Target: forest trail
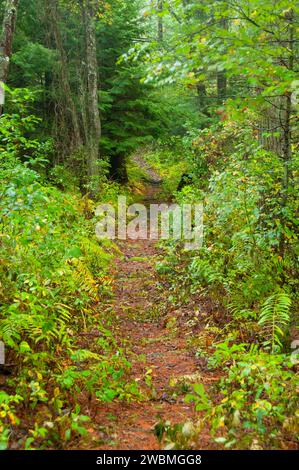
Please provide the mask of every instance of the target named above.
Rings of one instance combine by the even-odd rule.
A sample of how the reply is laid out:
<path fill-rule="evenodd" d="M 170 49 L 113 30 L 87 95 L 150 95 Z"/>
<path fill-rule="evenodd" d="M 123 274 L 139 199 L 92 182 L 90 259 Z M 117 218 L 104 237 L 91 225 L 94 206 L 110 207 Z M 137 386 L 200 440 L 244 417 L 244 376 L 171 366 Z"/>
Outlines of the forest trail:
<path fill-rule="evenodd" d="M 155 1 L 70 2 L 55 0 L 0 0 L 0 450 L 85 450 L 130 449 L 299 450 L 299 282 L 298 271 L 299 117 L 299 1 L 293 0 Z M 159 202 L 160 209 L 152 211 L 150 234 L 169 240 L 118 240 L 122 232 L 144 232 L 148 205 Z M 16 457 L 3 453 L 6 467 Z M 226 451 L 218 457 L 221 466 L 225 463 Z"/>
<path fill-rule="evenodd" d="M 131 379 L 137 381 L 145 392 L 145 400 L 128 402 L 116 401 L 109 404 L 97 404 L 92 419 L 94 431 L 101 429 L 94 436 L 94 446 L 88 438 L 83 447 L 87 448 L 129 450 L 137 449 L 150 450 L 159 449 L 160 445 L 154 431 L 155 425 L 160 421 L 169 421 L 173 424 L 185 422 L 194 418 L 194 405 L 184 403 L 184 380 L 204 380 L 199 370 L 196 358 L 187 346 L 185 328 L 177 328 L 173 322 L 178 312 L 172 312 L 167 301 L 169 294 L 167 287 L 162 285 L 156 273 L 155 264 L 160 255 L 155 241 L 147 240 L 128 240 L 117 243 L 123 255 L 116 259 L 113 271 L 115 282 L 113 306 L 115 317 L 114 335 L 129 353 L 129 359 L 132 363 Z M 159 194 L 159 179 L 151 171 L 148 175 L 149 179 L 144 189 L 143 202 L 147 205 L 156 201 Z M 201 437 L 201 448 L 209 447 L 208 434 Z M 151 376 L 151 386 L 146 386 L 144 379 L 147 371 L 147 377 Z"/>

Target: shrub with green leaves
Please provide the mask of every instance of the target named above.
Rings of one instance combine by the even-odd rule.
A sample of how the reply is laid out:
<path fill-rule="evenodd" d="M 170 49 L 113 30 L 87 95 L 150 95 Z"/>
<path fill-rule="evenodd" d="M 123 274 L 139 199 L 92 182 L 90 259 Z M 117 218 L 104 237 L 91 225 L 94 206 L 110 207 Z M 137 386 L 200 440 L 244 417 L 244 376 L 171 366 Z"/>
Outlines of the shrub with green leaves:
<path fill-rule="evenodd" d="M 193 390 L 186 395 L 185 400 L 189 403 L 194 403 L 198 416 L 197 420 L 174 425 L 170 423 L 159 423 L 159 440 L 164 443 L 166 449 L 193 449 L 199 447 L 202 431 L 209 432 L 213 440 L 220 448 L 233 449 L 275 449 L 284 448 L 285 441 L 294 448 L 298 445 L 299 435 L 299 423 L 298 400 L 296 392 L 299 382 L 289 355 L 270 355 L 246 344 L 229 346 L 226 342 L 217 345 L 216 349 L 209 361 L 210 368 L 221 371 L 221 377 L 209 388 L 202 383 L 194 384 Z"/>
<path fill-rule="evenodd" d="M 18 373 L 11 376 L 7 382 L 10 390 L 15 390 L 22 399 L 20 406 L 37 408 L 43 402 L 56 413 L 61 413 L 66 399 L 70 400 L 67 383 L 63 377 L 72 377 L 71 387 L 79 394 L 83 389 L 87 389 L 101 400 L 110 400 L 118 396 L 128 396 L 124 374 L 131 366 L 122 354 L 116 355 L 117 346 L 109 343 L 104 348 L 96 343 L 90 346 L 95 350 L 87 356 L 78 356 L 77 336 L 95 326 L 102 328 L 100 312 L 97 307 L 99 299 L 110 295 L 109 276 L 108 271 L 114 251 L 113 244 L 100 246 L 93 234 L 93 221 L 84 217 L 84 206 L 80 207 L 80 199 L 74 196 L 63 194 L 53 187 L 42 186 L 38 173 L 20 164 L 1 171 L 0 202 L 1 217 L 0 266 L 1 289 L 0 294 L 0 339 L 5 343 L 8 362 L 17 364 Z M 8 422 L 15 413 L 12 408 L 8 414 Z"/>
<path fill-rule="evenodd" d="M 274 344 L 284 347 L 288 328 L 297 324 L 295 312 L 298 308 L 298 281 L 294 268 L 298 254 L 297 220 L 293 217 L 297 210 L 297 200 L 298 186 L 295 182 L 287 200 L 287 206 L 282 211 L 280 194 L 284 171 L 282 159 L 277 155 L 262 148 L 259 142 L 248 127 L 243 128 L 235 121 L 227 117 L 226 121 L 208 129 L 197 132 L 197 137 L 193 135 L 192 152 L 186 154 L 185 161 L 194 179 L 194 183 L 185 187 L 179 192 L 173 192 L 178 203 L 204 202 L 204 246 L 195 252 L 178 256 L 181 262 L 183 256 L 184 262 L 177 266 L 175 262 L 168 271 L 169 280 L 173 269 L 172 282 L 179 287 L 183 278 L 185 287 L 189 286 L 189 292 L 204 291 L 215 304 L 219 304 L 237 321 L 251 319 L 256 323 L 260 312 L 260 327 L 266 333 L 260 337 L 265 341 L 269 340 L 269 314 L 266 326 L 262 319 L 266 310 L 265 302 L 276 292 L 283 291 L 290 300 L 283 323 L 284 336 L 278 332 L 283 314 L 276 320 Z M 282 257 L 280 242 L 282 235 L 286 239 L 284 252 Z M 296 173 L 296 157 L 291 170 Z M 181 249 L 181 245 L 177 243 L 177 254 Z M 167 165 L 165 165 L 165 174 L 167 179 Z M 206 168 L 201 167 L 204 160 Z M 244 122 L 250 117 L 244 116 Z M 171 165 L 169 173 L 171 179 Z M 178 278 L 178 270 L 181 274 Z"/>
<path fill-rule="evenodd" d="M 269 355 L 263 352 L 244 351 L 239 352 L 231 350 L 225 357 L 232 360 L 232 364 L 224 368 L 224 376 L 207 393 L 203 386 L 195 386 L 193 394 L 186 395 L 187 401 L 194 401 L 196 409 L 204 412 L 203 421 L 209 423 L 211 432 L 216 442 L 223 445 L 227 448 L 250 448 L 257 445 L 261 448 L 280 448 L 283 439 L 290 439 L 295 445 L 299 438 L 299 427 L 298 402 L 296 391 L 299 384 L 298 379 L 289 356 L 283 355 Z M 221 345 L 219 345 L 214 355 L 219 355 Z"/>
<path fill-rule="evenodd" d="M 4 115 L 1 119 L 0 143 L 3 157 L 0 163 L 0 340 L 4 342 L 6 355 L 5 371 L 9 372 L 4 381 L 4 388 L 0 397 L 0 445 L 2 449 L 10 447 L 11 441 L 20 448 L 39 448 L 53 446 L 65 446 L 71 438 L 86 433 L 84 425 L 88 418 L 82 414 L 79 404 L 79 396 L 85 393 L 101 401 L 110 401 L 118 399 L 130 400 L 132 396 L 139 396 L 137 383 L 128 381 L 127 374 L 131 366 L 120 347 L 116 343 L 106 323 L 110 320 L 103 311 L 106 299 L 110 299 L 112 278 L 109 273 L 111 262 L 116 252 L 116 246 L 108 240 L 99 243 L 95 235 L 95 221 L 92 216 L 95 203 L 76 194 L 66 193 L 44 183 L 42 178 L 32 167 L 32 161 L 26 158 L 26 152 L 33 149 L 35 161 L 38 156 L 39 143 L 26 138 L 27 125 L 39 122 L 34 116 L 24 124 L 19 115 Z M 82 339 L 93 327 L 100 333 L 82 349 Z M 117 189 L 113 187 L 105 193 L 108 199 L 115 199 Z M 25 409 L 27 417 L 25 421 L 18 418 Z M 32 416 L 27 410 L 33 410 L 36 417 L 33 427 Z"/>
<path fill-rule="evenodd" d="M 202 319 L 210 333 L 213 346 L 198 349 L 198 353 L 207 364 L 207 368 L 222 376 L 209 388 L 202 383 L 195 384 L 194 393 L 187 395 L 187 400 L 194 402 L 199 421 L 172 426 L 168 423 L 161 427 L 166 448 L 198 448 L 202 429 L 209 429 L 215 442 L 226 448 L 281 448 L 298 446 L 298 379 L 296 367 L 291 360 L 290 338 L 298 332 L 298 279 L 295 268 L 298 252 L 297 222 L 294 217 L 298 208 L 298 180 L 294 181 L 294 186 L 289 192 L 286 206 L 282 208 L 281 195 L 284 170 L 282 159 L 277 155 L 263 148 L 248 126 L 241 127 L 237 121 L 227 118 L 226 122 L 199 132 L 193 143 L 193 165 L 194 183 L 175 193 L 175 198 L 179 203 L 204 201 L 204 246 L 195 252 L 185 253 L 180 243 L 163 243 L 164 255 L 157 265 L 158 273 L 169 282 L 172 294 L 169 300 L 174 303 L 189 302 L 193 294 L 199 295 L 213 305 L 211 314 Z M 291 170 L 295 176 L 298 166 L 298 157 L 294 156 Z M 212 328 L 217 328 L 217 338 L 213 337 Z M 193 432 L 188 436 L 185 431 L 191 427 Z M 191 164 L 190 153 L 185 162 Z M 282 251 L 280 241 L 285 238 Z"/>

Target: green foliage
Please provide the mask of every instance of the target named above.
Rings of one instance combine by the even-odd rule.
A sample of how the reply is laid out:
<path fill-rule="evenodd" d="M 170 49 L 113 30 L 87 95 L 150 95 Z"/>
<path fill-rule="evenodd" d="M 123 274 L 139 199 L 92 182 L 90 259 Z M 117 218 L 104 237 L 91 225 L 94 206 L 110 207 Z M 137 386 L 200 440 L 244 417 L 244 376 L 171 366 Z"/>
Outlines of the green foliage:
<path fill-rule="evenodd" d="M 205 93 L 199 94 L 200 109 L 211 111 L 223 101 L 223 96 L 217 96 L 217 76 L 222 72 L 229 79 L 225 95 L 237 97 L 248 106 L 256 107 L 266 103 L 268 96 L 283 95 L 295 78 L 296 72 L 284 62 L 279 61 L 279 56 L 289 57 L 292 51 L 287 45 L 292 24 L 292 15 L 298 15 L 298 5 L 295 0 L 290 2 L 286 0 L 276 3 L 274 7 L 271 0 L 262 1 L 258 0 L 249 3 L 245 0 L 239 0 L 233 3 L 225 1 L 207 1 L 186 3 L 180 0 L 175 2 L 170 6 L 166 3 L 163 7 L 163 20 L 167 25 L 164 42 L 153 41 L 149 44 L 138 44 L 132 52 L 132 57 L 142 58 L 147 66 L 146 81 L 162 84 L 181 83 L 190 87 L 205 86 Z M 147 16 L 154 17 L 158 14 L 156 5 L 147 8 Z M 260 87 L 262 91 L 260 94 L 254 92 Z M 251 61 L 245 60 L 250 55 Z M 276 42 L 272 41 L 275 36 Z"/>
<path fill-rule="evenodd" d="M 110 401 L 115 398 L 128 399 L 139 392 L 135 384 L 128 384 L 124 375 L 131 365 L 115 346 L 111 345 L 101 354 L 95 351 L 104 345 L 89 345 L 96 350 L 81 351 L 77 345 L 77 335 L 93 326 L 101 327 L 101 319 L 94 309 L 100 297 L 111 296 L 111 291 L 108 270 L 114 249 L 112 245 L 102 248 L 92 236 L 92 221 L 85 219 L 80 210 L 80 201 L 73 196 L 64 195 L 54 188 L 41 186 L 37 173 L 19 165 L 2 173 L 1 200 L 1 224 L 2 228 L 1 249 L 0 338 L 18 363 L 19 373 L 12 380 L 12 384 L 24 401 L 24 406 L 38 407 L 40 403 L 46 402 L 62 416 L 72 390 L 72 402 L 83 388 L 94 394 L 100 401 Z M 26 442 L 27 449 L 42 438 L 61 439 L 61 435 L 39 429 Z M 74 419 L 70 414 L 71 424 L 66 429 L 66 441 L 70 440 L 70 433 L 81 433 L 81 428 L 76 427 Z M 49 373 L 51 386 L 46 378 Z M 53 429 L 58 427 L 56 422 Z"/>
<path fill-rule="evenodd" d="M 256 442 L 263 447 L 264 442 L 268 442 L 276 447 L 284 432 L 288 434 L 296 431 L 296 403 L 295 390 L 298 383 L 298 379 L 292 370 L 292 365 L 287 357 L 282 355 L 270 356 L 264 353 L 251 353 L 240 354 L 236 357 L 233 364 L 227 369 L 227 373 L 215 387 L 215 393 L 220 392 L 223 398 L 215 404 L 203 391 L 199 394 L 188 396 L 188 399 L 194 400 L 197 408 L 206 412 L 206 416 L 211 422 L 211 431 L 216 436 L 215 441 L 228 448 L 237 446 L 247 448 Z M 271 429 L 269 437 L 267 434 L 269 427 Z"/>
<path fill-rule="evenodd" d="M 215 301 L 220 302 L 226 307 L 230 306 L 236 319 L 240 312 L 251 311 L 253 317 L 260 306 L 284 281 L 287 294 L 295 298 L 297 280 L 293 269 L 298 250 L 297 223 L 293 216 L 297 209 L 296 193 L 298 190 L 296 181 L 289 195 L 287 207 L 283 208 L 284 218 L 284 228 L 281 223 L 281 201 L 277 196 L 282 189 L 281 184 L 284 172 L 282 162 L 278 156 L 262 148 L 248 129 L 241 129 L 239 124 L 229 119 L 226 123 L 208 131 L 200 132 L 198 137 L 193 141 L 193 152 L 199 156 L 199 166 L 196 165 L 196 159 L 192 157 L 193 167 L 188 155 L 187 159 L 194 177 L 194 184 L 183 188 L 181 192 L 174 194 L 178 203 L 203 201 L 204 205 L 204 246 L 195 254 L 185 255 L 184 268 L 189 281 L 191 291 L 204 288 Z M 284 259 L 279 251 L 279 241 L 283 233 L 288 233 Z M 207 164 L 203 179 L 195 176 L 202 174 L 202 158 Z M 297 167 L 294 163 L 294 175 Z M 177 252 L 181 249 L 178 244 Z"/>
<path fill-rule="evenodd" d="M 160 444 L 164 444 L 163 446 L 165 450 L 176 450 L 189 449 L 193 447 L 190 444 L 192 437 L 196 437 L 196 431 L 194 426 L 192 422 L 187 422 L 183 424 L 172 425 L 170 421 L 166 421 L 160 420 L 155 426 L 154 431 L 157 438 Z"/>
<path fill-rule="evenodd" d="M 109 101 L 106 99 L 105 109 L 103 115 L 103 121 L 104 135 L 101 143 L 104 155 L 112 156 L 123 155 L 128 155 L 141 146 L 152 141 L 152 138 L 158 133 L 157 124 L 157 119 L 151 97 L 151 91 L 140 84 L 140 73 L 136 70 L 131 70 L 121 69 L 117 75 L 111 82 L 109 93 Z"/>
<path fill-rule="evenodd" d="M 220 367 L 224 364 L 228 364 L 228 362 L 234 362 L 239 357 L 241 353 L 247 352 L 248 345 L 242 343 L 238 344 L 234 343 L 231 345 L 231 341 L 227 340 L 224 342 L 222 342 L 216 345 L 213 355 L 209 357 L 208 364 L 209 368 L 216 369 Z M 253 344 L 250 350 L 250 354 L 255 354 L 257 349 Z"/>
<path fill-rule="evenodd" d="M 284 335 L 284 331 L 290 322 L 290 317 L 289 312 L 291 305 L 291 300 L 289 295 L 284 292 L 279 292 L 266 299 L 261 309 L 259 320 L 258 324 L 262 327 L 264 334 L 268 338 L 263 344 L 270 349 L 272 353 L 278 348 L 279 350 L 282 346 L 281 339 Z"/>
<path fill-rule="evenodd" d="M 162 141 L 155 146 L 153 145 L 145 148 L 143 155 L 144 158 L 149 165 L 154 168 L 161 177 L 162 181 L 162 190 L 161 195 L 167 198 L 171 197 L 175 192 L 180 181 L 181 176 L 186 170 L 186 164 L 184 160 L 184 153 L 185 149 L 181 142 L 181 139 L 177 136 L 172 136 L 164 142 Z"/>
<path fill-rule="evenodd" d="M 13 165 L 19 160 L 32 166 L 42 166 L 48 161 L 47 158 L 51 155 L 53 148 L 52 140 L 48 139 L 43 142 L 35 137 L 36 130 L 41 121 L 37 116 L 28 113 L 28 108 L 34 103 L 37 93 L 26 88 L 13 90 L 5 86 L 8 112 L 0 116 L 0 167 Z"/>
<path fill-rule="evenodd" d="M 86 436 L 87 434 L 85 424 L 91 421 L 89 417 L 80 413 L 80 406 L 77 404 L 73 412 L 68 411 L 62 416 L 60 416 L 53 421 L 45 421 L 41 426 L 37 423 L 35 423 L 34 428 L 29 431 L 29 436 L 25 442 L 25 450 L 30 450 L 45 449 L 54 442 L 58 442 L 66 444 L 73 438 L 80 436 Z M 39 443 L 39 448 L 34 447 L 34 443 Z"/>
<path fill-rule="evenodd" d="M 44 183 L 36 171 L 21 163 L 24 156 L 23 149 L 32 148 L 32 140 L 27 140 L 22 122 L 18 127 L 20 116 L 4 115 L 1 119 L 2 137 L 1 143 L 5 156 L 0 165 L 0 279 L 0 340 L 4 342 L 11 363 L 16 365 L 5 386 L 10 393 L 2 392 L 0 399 L 1 448 L 10 447 L 10 426 L 17 428 L 20 424 L 19 413 L 33 409 L 37 416 L 33 427 L 30 417 L 23 427 L 25 431 L 19 445 L 27 449 L 65 446 L 70 439 L 87 433 L 83 425 L 87 420 L 78 407 L 78 396 L 84 390 L 100 401 L 111 401 L 115 399 L 131 400 L 132 396 L 139 397 L 138 385 L 127 380 L 127 374 L 131 366 L 109 331 L 104 326 L 108 319 L 101 309 L 98 301 L 110 298 L 112 279 L 109 274 L 109 267 L 117 248 L 109 241 L 99 244 L 94 233 L 95 220 L 92 218 L 94 203 L 86 198 L 64 193 Z M 88 342 L 88 349 L 83 349 L 80 344 L 80 336 L 93 328 L 101 332 L 100 337 Z M 47 412 L 42 412 L 42 404 L 46 404 Z M 18 145 L 22 138 L 22 153 Z M 111 189 L 114 198 L 117 190 Z M 7 129 L 11 129 L 15 132 L 8 133 Z"/>
<path fill-rule="evenodd" d="M 173 426 L 169 423 L 161 429 L 161 424 L 158 428 L 160 439 L 164 438 L 167 448 L 192 449 L 199 445 L 201 432 L 208 427 L 214 440 L 218 445 L 227 449 L 233 448 L 244 449 L 280 448 L 282 440 L 286 438 L 298 439 L 298 414 L 295 389 L 298 385 L 298 378 L 292 369 L 292 365 L 288 357 L 284 355 L 269 355 L 253 349 L 246 351 L 248 345 L 233 345 L 230 349 L 226 343 L 218 345 L 212 358 L 212 363 L 223 369 L 224 361 L 224 374 L 208 392 L 203 384 L 195 384 L 192 392 L 186 395 L 186 401 L 194 403 L 197 411 L 201 413 L 198 421 Z"/>
<path fill-rule="evenodd" d="M 45 76 L 53 70 L 57 56 L 56 52 L 45 47 L 40 43 L 27 42 L 20 50 L 14 54 L 12 59 L 14 64 L 20 69 L 22 70 L 22 80 L 33 88 L 34 85 L 39 86 L 43 83 Z"/>
<path fill-rule="evenodd" d="M 15 406 L 19 403 L 23 401 L 22 396 L 9 394 L 2 390 L 0 392 L 0 450 L 6 450 L 8 446 L 10 431 L 9 429 L 10 425 L 17 425 L 21 422 L 15 413 Z"/>
<path fill-rule="evenodd" d="M 91 75 L 86 66 L 91 49 L 82 20 L 82 2 L 24 0 L 20 3 L 4 111 L 0 119 L 0 340 L 5 342 L 10 364 L 0 396 L 0 449 L 10 448 L 12 437 L 19 436 L 18 446 L 25 449 L 66 447 L 71 440 L 85 435 L 88 418 L 78 396 L 108 403 L 116 399 L 129 401 L 142 398 L 136 382 L 129 381 L 131 365 L 109 328 L 113 279 L 108 271 L 117 249 L 109 240 L 99 243 L 94 236 L 94 202 L 86 194 L 82 199 L 79 190 L 115 205 L 119 193 L 130 191 L 107 179 L 111 164 L 111 176 L 125 177 L 125 165 L 130 154 L 141 154 L 163 179 L 161 196 L 179 204 L 204 202 L 204 247 L 188 253 L 174 239 L 159 244 L 165 249 L 157 264 L 157 271 L 168 287 L 168 301 L 177 306 L 190 305 L 190 297 L 207 298 L 213 310 L 197 339 L 196 334 L 189 341 L 200 346 L 197 351 L 211 372 L 220 373 L 216 385 L 208 388 L 199 382 L 186 399 L 195 403 L 199 422 L 174 425 L 161 419 L 155 430 L 158 440 L 170 449 L 197 448 L 202 428 L 209 429 L 216 443 L 227 448 L 280 448 L 298 432 L 295 394 L 298 384 L 294 365 L 285 354 L 298 321 L 298 169 L 298 81 L 296 76 L 298 3 L 293 0 L 182 1 L 145 5 L 138 1 L 90 2 L 91 10 L 97 5 L 90 25 L 95 25 L 97 62 Z M 94 168 L 88 167 L 92 117 L 90 113 L 91 76 L 99 76 L 98 101 L 102 124 L 101 154 Z M 128 162 L 129 188 L 142 197 L 146 174 L 133 159 Z M 166 324 L 176 332 L 182 323 L 172 316 Z M 188 184 L 177 190 L 184 173 L 190 175 Z M 144 379 L 147 386 L 152 387 L 151 368 Z M 157 17 L 164 32 L 157 34 Z"/>

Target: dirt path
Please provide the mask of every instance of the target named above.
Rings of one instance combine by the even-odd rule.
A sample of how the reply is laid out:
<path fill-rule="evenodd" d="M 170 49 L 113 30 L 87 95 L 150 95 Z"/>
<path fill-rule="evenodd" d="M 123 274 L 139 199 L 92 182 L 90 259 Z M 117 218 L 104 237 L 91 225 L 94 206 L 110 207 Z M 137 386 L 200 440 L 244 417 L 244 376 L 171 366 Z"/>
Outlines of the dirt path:
<path fill-rule="evenodd" d="M 200 378 L 200 373 L 195 356 L 187 347 L 185 332 L 172 323 L 173 318 L 167 299 L 169 293 L 157 277 L 155 266 L 159 252 L 155 242 L 147 240 L 132 241 L 128 240 L 118 244 L 123 255 L 116 259 L 114 268 L 115 286 L 113 306 L 116 324 L 114 334 L 130 353 L 129 359 L 132 363 L 132 378 L 143 386 L 146 370 L 152 378 L 152 386 L 144 387 L 147 392 L 145 401 L 127 403 L 114 401 L 110 404 L 97 404 L 96 414 L 93 420 L 94 427 L 100 429 L 93 447 L 88 443 L 88 448 L 125 450 L 136 449 L 152 450 L 161 448 L 153 431 L 156 423 L 161 419 L 172 423 L 185 422 L 195 417 L 193 406 L 184 402 L 184 383 L 185 377 Z M 147 204 L 154 201 L 159 191 L 157 184 L 148 184 L 143 198 Z M 208 436 L 202 436 L 201 448 L 208 448 Z M 99 434 L 103 443 L 99 445 Z"/>

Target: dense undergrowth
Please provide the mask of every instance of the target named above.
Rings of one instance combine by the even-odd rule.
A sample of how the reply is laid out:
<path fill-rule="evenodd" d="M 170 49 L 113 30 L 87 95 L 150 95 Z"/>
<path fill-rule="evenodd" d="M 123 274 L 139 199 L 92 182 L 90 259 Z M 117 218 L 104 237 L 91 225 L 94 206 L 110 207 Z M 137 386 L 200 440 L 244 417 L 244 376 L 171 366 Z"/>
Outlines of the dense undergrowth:
<path fill-rule="evenodd" d="M 0 38 L 0 437 L 0 449 L 73 448 L 88 431 L 90 415 L 99 402 L 143 400 L 139 379 L 132 382 L 131 364 L 124 350 L 112 333 L 118 325 L 113 305 L 113 281 L 111 269 L 115 255 L 122 256 L 114 242 L 95 238 L 95 210 L 99 202 L 116 204 L 118 194 L 126 195 L 128 203 L 154 197 L 165 202 L 204 203 L 204 246 L 187 252 L 181 240 L 161 241 L 162 254 L 156 267 L 162 281 L 158 287 L 168 299 L 156 304 L 152 321 L 166 322 L 173 338 L 188 331 L 185 339 L 203 371 L 203 379 L 183 387 L 186 400 L 195 404 L 197 420 L 176 425 L 161 421 L 156 428 L 157 438 L 168 448 L 200 448 L 202 432 L 209 432 L 208 446 L 231 449 L 298 448 L 298 308 L 298 259 L 299 255 L 298 230 L 299 155 L 298 150 L 298 2 L 265 0 L 145 2 L 141 0 L 101 2 L 90 0 L 76 2 L 9 0 L 0 3 L 2 27 Z M 184 306 L 190 320 L 170 316 Z M 151 369 L 145 373 L 145 384 L 151 387 Z M 145 195 L 146 184 L 153 185 Z"/>
<path fill-rule="evenodd" d="M 283 169 L 281 160 L 270 152 L 264 150 L 248 128 L 229 119 L 215 127 L 189 136 L 179 147 L 171 145 L 164 149 L 149 149 L 147 157 L 167 178 L 163 186 L 164 195 L 172 196 L 179 203 L 203 201 L 204 205 L 204 241 L 202 249 L 186 252 L 182 244 L 172 240 L 161 243 L 165 254 L 156 266 L 161 277 L 169 282 L 170 302 L 176 305 L 187 304 L 192 296 L 196 296 L 204 303 L 208 301 L 211 313 L 194 319 L 203 323 L 201 330 L 192 336 L 189 342 L 199 359 L 205 363 L 207 369 L 219 374 L 219 379 L 211 388 L 198 383 L 185 399 L 194 402 L 199 413 L 197 422 L 172 427 L 170 423 L 162 423 L 158 433 L 164 436 L 167 448 L 196 448 L 200 443 L 200 432 L 208 427 L 216 444 L 228 448 L 281 448 L 296 447 L 298 436 L 298 356 L 296 352 L 298 331 L 298 282 L 296 267 L 298 252 L 297 208 L 296 197 L 299 187 L 293 186 L 284 214 L 285 228 L 280 223 L 281 210 L 279 195 L 281 189 Z M 188 181 L 180 191 L 175 190 L 182 176 L 187 171 Z M 283 230 L 285 237 L 283 255 L 278 245 Z M 296 172 L 298 163 L 296 159 L 292 171 Z"/>
<path fill-rule="evenodd" d="M 295 272 L 297 249 L 295 193 L 290 199 L 287 244 L 282 258 L 277 242 L 280 235 L 279 219 L 272 216 L 279 208 L 270 197 L 274 187 L 279 192 L 281 167 L 280 161 L 261 148 L 251 136 L 230 121 L 211 129 L 140 151 L 141 156 L 163 177 L 161 197 L 182 203 L 204 201 L 205 242 L 201 249 L 187 253 L 176 241 L 161 242 L 165 253 L 157 266 L 158 274 L 169 283 L 169 302 L 183 305 L 194 295 L 212 303 L 212 313 L 202 319 L 202 328 L 189 338 L 190 345 L 207 369 L 219 375 L 219 379 L 211 388 L 199 383 L 189 390 L 185 400 L 193 401 L 199 414 L 196 422 L 173 426 L 169 423 L 160 423 L 159 434 L 167 448 L 193 448 L 198 446 L 202 429 L 209 429 L 216 445 L 228 448 L 286 448 L 295 446 L 298 423 L 296 392 L 298 386 L 296 350 L 292 350 L 292 340 L 296 338 L 298 298 L 296 292 L 298 282 Z M 14 114 L 3 116 L 1 124 L 1 249 L 0 334 L 6 350 L 6 364 L 1 371 L 1 448 L 65 448 L 79 436 L 86 434 L 88 404 L 95 400 L 103 401 L 139 399 L 140 395 L 136 382 L 131 383 L 127 376 L 131 366 L 110 331 L 113 314 L 106 305 L 112 294 L 109 266 L 118 248 L 112 242 L 95 240 L 94 202 L 78 193 L 72 175 L 58 167 L 52 170 L 50 178 L 56 186 L 50 185 L 45 174 L 46 153 L 50 146 L 26 137 L 26 131 L 34 129 L 37 122 L 33 115 L 24 117 Z M 133 159 L 128 166 L 129 185 L 137 198 L 143 189 L 144 171 Z M 120 187 L 104 178 L 100 181 L 99 201 L 115 203 Z M 188 173 L 188 183 L 177 191 L 182 175 Z M 265 207 L 271 201 L 273 211 L 267 219 Z M 261 180 L 260 175 L 266 173 L 268 178 Z"/>
<path fill-rule="evenodd" d="M 40 173 L 32 168 L 26 154 L 37 163 L 41 150 L 37 142 L 25 136 L 29 125 L 31 130 L 37 122 L 34 116 L 22 117 L 16 114 L 1 117 L 0 145 L 1 149 L 0 190 L 1 227 L 0 234 L 0 338 L 5 346 L 5 365 L 1 366 L 0 415 L 0 448 L 64 448 L 75 438 L 86 433 L 85 423 L 90 419 L 80 409 L 88 410 L 90 400 L 109 401 L 117 398 L 126 400 L 138 395 L 138 388 L 125 379 L 131 365 L 111 334 L 110 319 L 114 316 L 104 304 L 112 295 L 111 261 L 117 252 L 117 247 L 110 241 L 99 242 L 95 235 L 94 202 L 76 192 L 63 192 L 45 181 L 43 165 L 39 159 Z M 102 201 L 114 201 L 119 187 L 102 180 Z M 56 176 L 67 186 L 69 181 L 57 167 Z"/>

